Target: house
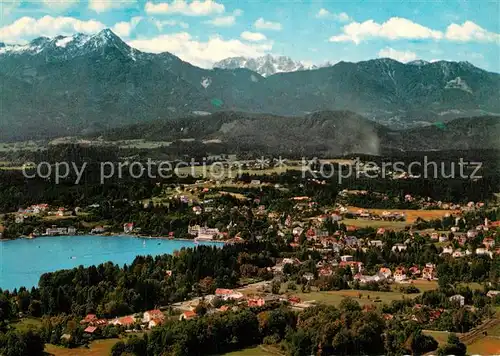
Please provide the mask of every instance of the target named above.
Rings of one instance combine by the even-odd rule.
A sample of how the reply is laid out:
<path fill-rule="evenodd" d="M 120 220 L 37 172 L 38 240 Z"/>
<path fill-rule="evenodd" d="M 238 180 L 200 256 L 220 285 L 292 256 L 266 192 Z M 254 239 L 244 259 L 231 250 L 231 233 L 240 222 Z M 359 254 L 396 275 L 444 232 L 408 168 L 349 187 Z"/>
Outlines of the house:
<path fill-rule="evenodd" d="M 104 326 L 108 324 L 108 321 L 105 319 L 98 319 L 98 320 L 92 323 L 95 326 Z"/>
<path fill-rule="evenodd" d="M 431 240 L 435 241 L 439 240 L 439 236 L 438 233 L 434 232 L 430 235 Z"/>
<path fill-rule="evenodd" d="M 393 277 L 395 282 L 399 283 L 406 280 L 407 278 L 405 271 L 405 269 L 401 267 L 399 267 L 395 269 Z"/>
<path fill-rule="evenodd" d="M 392 273 L 391 269 L 389 268 L 382 267 L 382 269 L 381 267 L 378 273 L 379 273 L 379 274 L 384 276 L 384 278 L 388 278 L 391 277 Z"/>
<path fill-rule="evenodd" d="M 113 325 L 118 325 L 122 326 L 129 327 L 136 323 L 135 319 L 131 316 L 124 316 L 126 317 L 116 318 L 109 323 Z"/>
<path fill-rule="evenodd" d="M 107 230 L 102 226 L 97 226 L 93 228 L 90 233 L 93 234 L 101 234 L 105 232 Z"/>
<path fill-rule="evenodd" d="M 48 204 L 36 204 L 38 205 L 33 205 L 27 209 L 27 211 L 31 211 L 34 214 L 39 214 L 46 211 L 49 207 Z"/>
<path fill-rule="evenodd" d="M 197 237 L 197 239 L 200 240 L 211 240 L 220 235 L 220 232 L 218 228 L 214 228 L 202 227 L 198 230 Z"/>
<path fill-rule="evenodd" d="M 146 323 L 147 323 L 154 319 L 164 319 L 165 317 L 163 313 L 160 310 L 156 309 L 154 310 L 152 310 L 144 312 L 143 317 L 143 322 Z"/>
<path fill-rule="evenodd" d="M 16 215 L 15 219 L 15 223 L 18 224 L 23 224 L 26 217 L 26 216 L 22 214 L 17 214 L 19 215 Z"/>
<path fill-rule="evenodd" d="M 479 248 L 476 248 L 475 253 L 476 251 L 476 255 L 487 255 L 491 258 L 493 258 L 493 253 L 485 248 L 481 248 L 483 247 Z"/>
<path fill-rule="evenodd" d="M 495 245 L 495 240 L 493 238 L 487 237 L 488 238 L 484 238 L 482 242 L 484 246 L 485 246 L 489 249 L 493 248 Z"/>
<path fill-rule="evenodd" d="M 262 298 L 249 298 L 247 301 L 249 307 L 260 307 L 265 305 L 265 300 Z"/>
<path fill-rule="evenodd" d="M 123 225 L 124 233 L 129 234 L 133 232 L 134 228 L 134 223 L 126 223 Z"/>
<path fill-rule="evenodd" d="M 342 262 L 354 261 L 353 260 L 353 256 L 349 255 L 344 255 L 340 257 Z"/>
<path fill-rule="evenodd" d="M 164 319 L 151 319 L 148 323 L 148 328 L 151 329 L 154 327 L 161 325 L 163 323 Z"/>
<path fill-rule="evenodd" d="M 344 218 L 341 215 L 337 214 L 335 214 L 335 213 L 331 215 L 332 222 L 333 220 L 334 222 L 337 221 L 337 222 L 342 220 Z"/>
<path fill-rule="evenodd" d="M 363 269 L 363 264 L 362 262 L 352 261 L 341 261 L 339 265 L 339 267 L 344 268 L 349 267 L 354 273 L 359 272 L 361 272 Z"/>
<path fill-rule="evenodd" d="M 304 273 L 303 278 L 307 280 L 308 281 L 314 280 L 314 274 L 307 272 L 308 273 Z"/>
<path fill-rule="evenodd" d="M 447 235 L 443 234 L 439 236 L 439 242 L 447 242 L 449 240 Z"/>
<path fill-rule="evenodd" d="M 228 300 L 232 299 L 235 300 L 243 298 L 243 294 L 242 294 L 231 289 L 216 288 L 215 295 L 219 297 L 224 300 Z"/>
<path fill-rule="evenodd" d="M 459 294 L 455 295 L 454 295 L 448 299 L 453 303 L 457 303 L 461 308 L 465 303 L 465 297 L 464 297 Z"/>
<path fill-rule="evenodd" d="M 363 283 L 377 282 L 382 280 L 386 278 L 382 275 L 377 274 L 372 276 L 367 275 L 363 275 L 360 273 L 356 273 L 353 278 L 354 280 L 358 280 L 359 282 L 365 284 Z"/>
<path fill-rule="evenodd" d="M 377 231 L 377 235 L 383 235 L 385 233 L 385 229 L 383 228 L 379 228 Z"/>
<path fill-rule="evenodd" d="M 436 271 L 434 267 L 424 267 L 422 271 L 422 278 L 425 279 L 432 280 L 436 278 Z"/>
<path fill-rule="evenodd" d="M 87 314 L 87 316 L 79 322 L 81 323 L 79 324 L 89 324 L 94 322 L 98 320 L 97 316 L 94 314 Z"/>
<path fill-rule="evenodd" d="M 467 230 L 467 237 L 468 239 L 472 239 L 476 237 L 477 235 L 477 231 L 473 230 L 469 230 L 468 232 Z"/>
<path fill-rule="evenodd" d="M 77 233 L 77 232 L 76 228 L 71 226 L 72 227 L 68 227 L 67 230 L 67 234 L 70 235 L 76 235 Z"/>
<path fill-rule="evenodd" d="M 346 246 L 350 247 L 354 247 L 359 245 L 359 241 L 357 237 L 353 236 L 345 236 L 344 238 L 344 242 Z"/>
<path fill-rule="evenodd" d="M 409 272 L 413 275 L 420 275 L 421 273 L 420 269 L 416 266 L 411 266 L 413 267 L 409 268 Z"/>
<path fill-rule="evenodd" d="M 220 312 L 225 312 L 231 309 L 228 305 L 223 305 L 217 309 Z"/>
<path fill-rule="evenodd" d="M 93 334 L 97 329 L 97 327 L 95 326 L 88 326 L 88 327 L 84 329 L 84 333 Z"/>
<path fill-rule="evenodd" d="M 393 246 L 391 250 L 394 252 L 398 252 L 405 251 L 407 248 L 407 246 L 401 243 L 397 243 L 394 245 Z"/>
<path fill-rule="evenodd" d="M 445 246 L 443 249 L 442 255 L 443 254 L 451 254 L 449 255 L 453 254 L 453 247 L 451 246 Z"/>
<path fill-rule="evenodd" d="M 458 249 L 454 251 L 452 255 L 453 258 L 460 258 L 465 256 L 464 252 L 459 249 Z"/>
<path fill-rule="evenodd" d="M 195 318 L 197 316 L 196 312 L 192 311 L 186 311 L 182 313 L 179 318 L 179 321 L 185 320 L 189 320 Z"/>
<path fill-rule="evenodd" d="M 284 265 L 287 264 L 291 264 L 297 266 L 301 264 L 301 261 L 299 259 L 295 258 L 284 258 L 281 263 Z"/>
<path fill-rule="evenodd" d="M 491 290 L 487 292 L 486 296 L 490 298 L 497 297 L 495 296 L 500 295 L 500 291 L 496 290 Z"/>
<path fill-rule="evenodd" d="M 383 246 L 383 242 L 380 240 L 372 240 L 368 242 L 369 245 L 375 247 L 381 248 Z"/>

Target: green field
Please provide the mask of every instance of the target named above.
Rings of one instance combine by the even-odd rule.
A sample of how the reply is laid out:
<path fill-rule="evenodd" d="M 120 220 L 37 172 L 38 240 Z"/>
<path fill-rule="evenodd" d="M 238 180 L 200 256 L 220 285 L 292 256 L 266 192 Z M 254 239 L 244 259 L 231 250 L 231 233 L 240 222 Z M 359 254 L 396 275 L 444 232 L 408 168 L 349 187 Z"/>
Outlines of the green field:
<path fill-rule="evenodd" d="M 361 228 L 371 227 L 376 228 L 383 228 L 399 230 L 404 229 L 407 225 L 411 225 L 407 222 L 401 221 L 387 221 L 379 220 L 357 219 L 345 219 L 341 221 L 344 225 L 349 225 Z"/>
<path fill-rule="evenodd" d="M 18 330 L 26 330 L 32 328 L 37 328 L 41 327 L 41 320 L 36 318 L 24 318 L 12 324 L 12 326 Z"/>
<path fill-rule="evenodd" d="M 404 298 L 413 298 L 419 294 L 405 294 L 398 292 L 381 292 L 369 291 L 347 290 L 342 290 L 340 291 L 328 291 L 304 293 L 296 292 L 290 293 L 294 296 L 298 296 L 302 301 L 313 301 L 324 304 L 338 306 L 343 299 L 349 297 L 354 299 L 362 305 L 377 304 L 376 300 L 381 300 L 380 304 L 385 303 L 389 303 L 395 300 L 401 300 Z"/>
<path fill-rule="evenodd" d="M 90 344 L 89 348 L 78 348 L 70 349 L 58 346 L 47 344 L 45 348 L 45 352 L 50 355 L 59 356 L 106 356 L 110 355 L 111 349 L 114 345 L 120 339 L 107 339 L 105 340 L 96 340 Z"/>

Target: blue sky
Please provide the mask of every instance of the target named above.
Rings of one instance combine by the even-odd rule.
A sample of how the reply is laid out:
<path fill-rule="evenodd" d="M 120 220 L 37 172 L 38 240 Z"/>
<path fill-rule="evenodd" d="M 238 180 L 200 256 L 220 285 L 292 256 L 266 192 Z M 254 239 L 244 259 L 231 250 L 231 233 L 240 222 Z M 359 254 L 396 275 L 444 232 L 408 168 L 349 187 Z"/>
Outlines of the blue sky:
<path fill-rule="evenodd" d="M 262 1 L 186 0 L 0 0 L 0 41 L 8 43 L 21 43 L 42 35 L 52 37 L 58 34 L 69 35 L 76 32 L 94 33 L 106 27 L 111 28 L 129 44 L 144 51 L 155 52 L 169 51 L 196 65 L 210 67 L 215 61 L 232 56 L 257 56 L 269 53 L 289 56 L 294 59 L 320 64 L 326 62 L 357 61 L 380 57 L 390 57 L 404 62 L 416 59 L 433 60 L 454 60 L 467 61 L 491 71 L 500 72 L 500 2 L 484 0 L 363 0 L 338 1 L 284 0 Z"/>

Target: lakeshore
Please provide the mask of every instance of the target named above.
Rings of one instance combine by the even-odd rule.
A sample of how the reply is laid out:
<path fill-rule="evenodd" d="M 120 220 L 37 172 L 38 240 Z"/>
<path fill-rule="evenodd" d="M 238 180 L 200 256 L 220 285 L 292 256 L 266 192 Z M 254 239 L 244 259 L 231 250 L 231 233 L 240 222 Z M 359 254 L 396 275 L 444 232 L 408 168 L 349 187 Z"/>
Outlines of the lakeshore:
<path fill-rule="evenodd" d="M 75 268 L 81 265 L 85 266 L 96 265 L 110 261 L 120 265 L 132 263 L 136 256 L 170 254 L 183 248 L 195 247 L 200 245 L 221 246 L 221 242 L 210 242 L 181 239 L 170 239 L 159 237 L 144 237 L 124 234 L 104 236 L 98 235 L 52 236 L 45 238 L 7 240 L 0 241 L 0 288 L 11 290 L 22 286 L 29 288 L 37 285 L 42 274 L 59 270 Z"/>

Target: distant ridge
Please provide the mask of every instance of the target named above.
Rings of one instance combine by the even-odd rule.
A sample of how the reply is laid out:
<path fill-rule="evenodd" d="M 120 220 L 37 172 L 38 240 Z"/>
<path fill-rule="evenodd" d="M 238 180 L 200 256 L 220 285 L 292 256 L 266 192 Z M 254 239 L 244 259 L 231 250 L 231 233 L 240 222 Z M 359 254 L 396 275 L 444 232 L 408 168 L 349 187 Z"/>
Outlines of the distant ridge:
<path fill-rule="evenodd" d="M 354 63 L 342 62 L 323 68 L 277 73 L 266 77 L 248 69 L 203 69 L 192 65 L 169 53 L 151 54 L 132 48 L 110 30 L 106 29 L 92 36 L 79 34 L 52 38 L 41 37 L 25 45 L 0 45 L 0 141 L 32 139 L 84 134 L 124 125 L 155 120 L 168 120 L 198 113 L 205 115 L 228 110 L 252 113 L 270 113 L 283 116 L 303 116 L 313 112 L 325 110 L 348 110 L 392 128 L 407 128 L 460 117 L 500 114 L 498 95 L 500 88 L 500 75 L 482 70 L 467 62 L 401 63 L 391 59 L 377 59 Z"/>

